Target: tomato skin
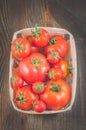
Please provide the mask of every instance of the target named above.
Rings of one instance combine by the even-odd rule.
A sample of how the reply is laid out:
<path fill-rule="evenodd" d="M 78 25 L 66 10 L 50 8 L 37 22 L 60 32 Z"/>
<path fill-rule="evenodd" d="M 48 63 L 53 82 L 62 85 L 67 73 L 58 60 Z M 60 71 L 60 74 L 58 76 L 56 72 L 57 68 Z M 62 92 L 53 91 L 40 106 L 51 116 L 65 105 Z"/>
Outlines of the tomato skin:
<path fill-rule="evenodd" d="M 44 101 L 46 103 L 47 107 L 47 109 L 52 110 L 56 110 L 60 109 L 64 107 L 70 102 L 71 98 L 71 87 L 65 82 L 67 81 L 65 81 L 61 79 L 62 80 L 54 81 L 55 82 L 51 81 L 47 83 L 47 87 L 45 91 L 46 92 L 40 95 L 40 99 Z M 54 91 L 53 89 L 57 90 L 56 89 L 59 91 Z M 54 85 L 54 89 L 53 87 Z M 59 88 L 56 88 L 57 87 Z"/>
<path fill-rule="evenodd" d="M 47 45 L 49 41 L 50 37 L 50 35 L 48 31 L 44 29 L 39 28 L 34 30 L 36 31 L 34 32 L 37 32 L 37 30 L 40 30 L 40 34 L 37 34 L 35 37 L 32 32 L 32 40 L 35 45 L 39 47 L 43 47 Z"/>
<path fill-rule="evenodd" d="M 38 96 L 34 94 L 31 90 L 31 86 L 22 86 L 22 88 L 16 89 L 14 92 L 14 101 L 16 106 L 21 109 L 26 110 L 30 110 L 32 107 L 32 103 L 37 100 L 38 100 Z M 21 96 L 22 96 L 22 97 L 21 98 Z"/>
<path fill-rule="evenodd" d="M 20 88 L 23 86 L 24 82 L 24 80 L 18 75 L 14 76 L 12 76 L 11 79 L 11 85 L 13 89 Z"/>
<path fill-rule="evenodd" d="M 56 48 L 49 46 L 48 45 L 45 49 L 47 53 L 46 54 L 47 59 L 49 63 L 54 64 L 58 63 L 58 62 L 61 58 L 59 54 L 56 49 Z"/>
<path fill-rule="evenodd" d="M 39 50 L 39 48 L 33 44 L 32 37 L 31 35 L 28 35 L 26 39 L 30 42 L 31 46 L 31 52 L 38 52 Z"/>
<path fill-rule="evenodd" d="M 31 47 L 31 46 L 28 40 L 24 38 L 16 38 L 13 42 L 11 46 L 11 49 L 13 57 L 18 58 L 24 58 L 30 54 L 31 50 L 30 51 Z"/>
<path fill-rule="evenodd" d="M 21 61 L 20 60 L 19 67 L 19 71 L 22 78 L 28 83 L 41 82 L 45 80 L 46 78 L 46 73 L 47 73 L 49 69 L 49 65 L 47 61 L 46 60 L 45 56 L 43 54 L 39 53 L 32 53 L 29 57 L 25 58 Z"/>
<path fill-rule="evenodd" d="M 49 79 L 53 80 L 55 80 L 53 81 L 58 80 L 63 78 L 63 74 L 61 69 L 59 68 L 54 68 L 54 67 L 50 69 L 48 75 Z"/>
<path fill-rule="evenodd" d="M 46 54 L 50 52 L 52 48 L 54 50 L 52 51 L 58 52 L 59 57 L 61 57 L 61 58 L 65 56 L 66 56 L 67 52 L 68 54 L 69 48 L 69 43 L 63 38 L 64 37 L 59 35 L 55 35 L 51 37 L 50 41 L 50 45 L 46 46 L 45 49 Z"/>
<path fill-rule="evenodd" d="M 56 68 L 60 68 L 61 69 L 63 74 L 63 78 L 65 78 L 67 76 L 68 72 L 68 66 L 69 66 L 67 61 L 63 59 L 59 60 L 58 64 L 55 64 L 54 68 L 55 67 Z"/>
<path fill-rule="evenodd" d="M 43 112 L 46 110 L 46 105 L 42 100 L 38 100 L 34 105 L 34 111 L 36 112 L 40 112 L 38 113 Z"/>
<path fill-rule="evenodd" d="M 41 94 L 45 91 L 45 87 L 46 87 L 44 83 L 42 82 L 36 82 L 32 85 L 32 89 L 35 94 Z"/>

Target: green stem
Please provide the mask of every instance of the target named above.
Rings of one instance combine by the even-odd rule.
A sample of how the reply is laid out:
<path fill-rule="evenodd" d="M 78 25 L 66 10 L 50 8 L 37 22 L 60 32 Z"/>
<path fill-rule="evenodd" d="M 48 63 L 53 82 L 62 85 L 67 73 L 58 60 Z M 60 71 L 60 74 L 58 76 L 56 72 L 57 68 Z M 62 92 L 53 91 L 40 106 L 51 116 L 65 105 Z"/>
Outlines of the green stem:
<path fill-rule="evenodd" d="M 53 83 L 51 84 L 52 86 L 51 90 L 55 92 L 59 92 L 61 89 L 59 84 L 57 85 L 56 85 Z"/>
<path fill-rule="evenodd" d="M 42 33 L 42 29 L 38 27 L 37 23 L 35 26 L 35 30 L 31 30 L 32 36 L 36 37 L 37 36 L 41 35 Z"/>

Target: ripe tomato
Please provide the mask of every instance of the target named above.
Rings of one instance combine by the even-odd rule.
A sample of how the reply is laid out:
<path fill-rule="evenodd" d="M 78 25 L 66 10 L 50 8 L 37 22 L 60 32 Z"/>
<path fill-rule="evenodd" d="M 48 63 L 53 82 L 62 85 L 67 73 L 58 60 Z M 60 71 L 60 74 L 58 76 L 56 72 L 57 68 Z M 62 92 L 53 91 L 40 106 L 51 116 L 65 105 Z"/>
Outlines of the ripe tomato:
<path fill-rule="evenodd" d="M 11 85 L 13 89 L 19 88 L 23 86 L 24 82 L 24 80 L 18 75 L 14 76 L 12 76 L 11 79 Z"/>
<path fill-rule="evenodd" d="M 46 86 L 45 85 L 43 82 L 37 82 L 33 84 L 32 87 L 33 92 L 37 94 L 40 94 L 44 92 Z"/>
<path fill-rule="evenodd" d="M 53 47 L 53 50 L 57 51 L 59 55 L 59 57 L 63 57 L 66 56 L 67 52 L 68 54 L 69 48 L 69 42 L 68 44 L 67 40 L 65 40 L 63 36 L 57 35 L 53 35 L 55 36 L 52 36 L 49 43 L 51 44 L 49 45 L 45 48 L 45 52 L 48 53 Z"/>
<path fill-rule="evenodd" d="M 47 61 L 46 60 L 45 56 L 43 54 L 39 53 L 32 53 L 30 56 L 25 58 L 21 61 L 20 60 L 19 66 L 19 70 L 20 74 L 24 80 L 28 83 L 41 82 L 45 80 L 46 78 L 46 73 L 47 73 L 49 69 L 49 65 Z"/>
<path fill-rule="evenodd" d="M 44 93 L 40 95 L 40 99 L 44 101 L 47 105 L 47 109 L 53 110 L 57 110 L 63 108 L 64 107 L 70 102 L 71 98 L 71 87 L 67 84 L 69 83 L 65 83 L 67 82 L 65 81 L 61 79 L 62 80 L 52 81 L 51 81 L 47 83 L 47 87 Z"/>
<path fill-rule="evenodd" d="M 22 86 L 22 88 L 16 89 L 15 88 L 14 95 L 14 101 L 17 107 L 24 110 L 28 110 L 32 108 L 32 103 L 37 100 L 38 100 L 38 96 L 34 94 L 31 90 L 31 86 Z"/>
<path fill-rule="evenodd" d="M 63 78 L 63 74 L 61 69 L 59 68 L 54 68 L 54 67 L 50 69 L 48 75 L 49 79 L 54 80 L 58 80 Z"/>
<path fill-rule="evenodd" d="M 56 63 L 54 67 L 56 68 L 60 68 L 61 69 L 63 74 L 63 78 L 65 78 L 67 76 L 68 72 L 69 66 L 67 61 L 63 59 L 61 59 L 58 63 L 57 65 Z"/>
<path fill-rule="evenodd" d="M 47 45 L 49 41 L 50 37 L 50 35 L 48 31 L 42 28 L 40 28 L 36 26 L 34 31 L 33 29 L 32 32 L 32 39 L 34 44 L 39 47 L 43 47 Z"/>
<path fill-rule="evenodd" d="M 31 52 L 38 52 L 39 50 L 39 48 L 33 44 L 32 37 L 31 35 L 28 35 L 26 39 L 30 42 L 31 46 Z"/>
<path fill-rule="evenodd" d="M 48 62 L 52 64 L 58 63 L 58 62 L 61 58 L 59 54 L 56 49 L 52 47 L 48 47 L 47 50 L 47 54 L 46 54 Z"/>
<path fill-rule="evenodd" d="M 18 58 L 24 58 L 30 54 L 31 50 L 30 51 L 31 47 L 31 46 L 28 40 L 24 38 L 16 38 L 13 42 L 11 46 L 11 49 L 13 57 Z"/>
<path fill-rule="evenodd" d="M 41 100 L 39 100 L 35 102 L 34 103 L 33 107 L 35 112 L 44 112 L 46 109 L 46 104 Z"/>

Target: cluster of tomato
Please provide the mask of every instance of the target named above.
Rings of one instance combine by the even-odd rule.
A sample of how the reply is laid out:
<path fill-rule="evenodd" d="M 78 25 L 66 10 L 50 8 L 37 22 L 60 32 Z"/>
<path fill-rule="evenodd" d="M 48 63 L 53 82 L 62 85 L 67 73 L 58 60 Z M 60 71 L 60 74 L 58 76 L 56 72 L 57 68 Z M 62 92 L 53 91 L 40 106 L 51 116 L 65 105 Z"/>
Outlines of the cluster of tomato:
<path fill-rule="evenodd" d="M 65 78 L 66 78 L 68 74 L 69 66 L 68 61 L 66 61 L 64 57 L 66 56 L 68 52 L 70 47 L 68 42 L 63 36 L 59 35 L 50 35 L 50 34 L 47 29 L 36 27 L 35 29 L 31 30 L 31 34 L 24 38 L 23 37 L 17 38 L 15 39 L 11 45 L 11 47 L 12 57 L 14 62 L 12 68 L 11 86 L 13 89 L 13 98 L 15 105 L 20 109 L 27 110 L 33 110 L 37 112 L 42 112 L 46 110 L 56 110 L 61 109 L 66 106 L 70 102 L 71 98 L 71 86 L 66 82 Z"/>

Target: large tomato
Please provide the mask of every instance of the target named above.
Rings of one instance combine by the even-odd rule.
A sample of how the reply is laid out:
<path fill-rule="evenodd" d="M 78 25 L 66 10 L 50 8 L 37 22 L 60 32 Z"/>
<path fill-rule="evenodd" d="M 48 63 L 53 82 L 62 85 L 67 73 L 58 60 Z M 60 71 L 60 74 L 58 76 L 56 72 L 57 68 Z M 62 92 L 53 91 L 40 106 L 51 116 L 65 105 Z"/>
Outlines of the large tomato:
<path fill-rule="evenodd" d="M 30 48 L 31 50 L 31 46 L 28 40 L 24 38 L 16 38 L 11 45 L 11 49 L 13 57 L 18 58 L 23 58 L 29 55 L 31 51 Z"/>
<path fill-rule="evenodd" d="M 47 45 L 49 41 L 50 37 L 50 35 L 48 31 L 46 29 L 40 28 L 36 26 L 34 31 L 33 29 L 32 32 L 32 39 L 34 44 L 39 47 L 43 47 Z"/>
<path fill-rule="evenodd" d="M 57 110 L 63 108 L 64 107 L 70 102 L 71 98 L 71 87 L 65 82 L 67 81 L 61 80 L 57 80 L 59 81 L 53 81 L 55 82 L 51 81 L 50 80 L 47 84 L 47 87 L 44 93 L 40 95 L 40 99 L 44 101 L 47 105 L 47 109 L 53 110 Z"/>
<path fill-rule="evenodd" d="M 65 40 L 63 36 L 59 35 L 56 35 L 52 36 L 49 43 L 51 44 L 47 46 L 46 46 L 45 50 L 47 54 L 48 53 L 51 51 L 52 47 L 55 52 L 57 51 L 59 56 L 59 57 L 63 57 L 66 56 L 67 52 L 68 54 L 69 48 L 69 42 L 68 44 L 67 40 Z"/>
<path fill-rule="evenodd" d="M 49 65 L 47 61 L 46 60 L 45 56 L 43 54 L 39 53 L 32 53 L 30 56 L 25 58 L 21 61 L 20 60 L 19 66 L 19 70 L 20 74 L 27 83 L 32 83 L 40 81 L 40 82 L 45 80 L 46 78 L 46 73 L 47 73 L 49 69 Z"/>
<path fill-rule="evenodd" d="M 31 90 L 31 86 L 22 86 L 22 88 L 16 89 L 15 88 L 14 95 L 14 99 L 15 105 L 19 108 L 24 110 L 28 110 L 32 108 L 32 105 L 34 101 L 38 100 L 38 96 L 34 94 Z"/>

